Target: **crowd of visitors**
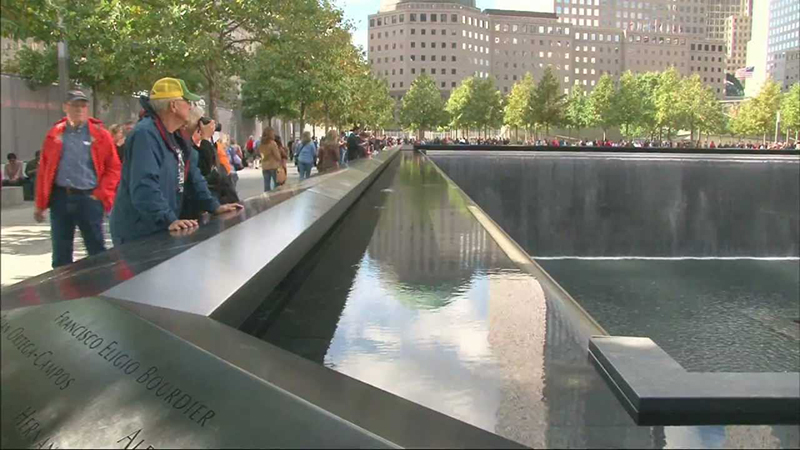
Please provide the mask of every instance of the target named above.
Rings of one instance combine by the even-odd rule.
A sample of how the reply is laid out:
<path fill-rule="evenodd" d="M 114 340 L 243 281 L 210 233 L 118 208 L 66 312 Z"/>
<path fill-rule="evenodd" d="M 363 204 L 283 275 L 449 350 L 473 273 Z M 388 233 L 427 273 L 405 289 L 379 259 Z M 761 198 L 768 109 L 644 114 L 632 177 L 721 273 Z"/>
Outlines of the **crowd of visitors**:
<path fill-rule="evenodd" d="M 203 213 L 222 214 L 243 208 L 236 190 L 238 171 L 248 167 L 262 170 L 265 193 L 283 184 L 287 177 L 287 161 L 294 160 L 301 180 L 309 178 L 314 167 L 320 172 L 333 170 L 360 158 L 366 158 L 397 142 L 394 138 L 379 138 L 357 128 L 343 134 L 331 129 L 321 141 L 307 132 L 285 145 L 272 128 L 266 128 L 258 140 L 250 136 L 243 148 L 222 132 L 221 125 L 205 115 L 198 96 L 190 92 L 182 79 L 163 78 L 155 82 L 148 95 L 140 96 L 141 109 L 138 122 L 119 123 L 106 128 L 101 121 L 89 116 L 89 99 L 82 90 L 70 90 L 62 105 L 65 116 L 48 131 L 41 149 L 32 161 L 20 162 L 15 153 L 9 153 L 2 174 L 2 186 L 29 186 L 34 203 L 34 219 L 41 223 L 49 209 L 52 249 L 52 266 L 56 268 L 72 263 L 75 228 L 79 230 L 90 257 L 106 250 L 103 228 L 105 217 L 109 217 L 111 235 L 114 246 L 130 242 L 164 231 L 182 234 L 195 229 Z"/>
<path fill-rule="evenodd" d="M 750 143 L 742 141 L 735 142 L 731 141 L 727 142 L 704 141 L 638 140 L 628 140 L 592 139 L 569 140 L 562 138 L 555 138 L 551 139 L 533 139 L 520 142 L 514 145 L 555 147 L 566 146 L 591 147 L 655 148 L 689 148 L 773 150 L 781 150 L 800 149 L 800 141 L 793 141 L 766 143 Z M 415 144 L 452 145 L 489 145 L 494 146 L 511 145 L 511 141 L 507 138 L 496 137 L 492 138 L 463 138 L 452 139 L 448 137 L 442 138 L 437 138 L 429 140 L 416 140 Z"/>

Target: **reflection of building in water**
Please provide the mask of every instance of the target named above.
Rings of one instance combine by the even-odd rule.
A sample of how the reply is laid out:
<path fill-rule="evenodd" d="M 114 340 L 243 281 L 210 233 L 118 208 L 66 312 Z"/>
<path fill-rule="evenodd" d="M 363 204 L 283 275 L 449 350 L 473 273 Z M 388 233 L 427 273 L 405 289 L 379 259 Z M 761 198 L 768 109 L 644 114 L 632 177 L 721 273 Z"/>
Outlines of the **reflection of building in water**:
<path fill-rule="evenodd" d="M 595 446 L 608 441 L 608 418 L 620 428 L 612 439 L 615 443 L 618 435 L 628 446 L 651 448 L 664 440 L 652 435 L 650 427 L 636 427 L 586 359 L 586 341 L 570 326 L 570 319 L 557 310 L 551 311 L 552 301 L 547 301 L 540 285 L 536 280 L 513 270 L 495 271 L 489 276 L 489 342 L 493 358 L 499 366 L 501 400 L 497 408 L 495 431 L 501 435 L 533 447 Z M 369 246 L 370 257 L 395 276 L 398 282 L 417 288 L 427 286 L 439 292 L 436 298 L 452 297 L 455 290 L 488 268 L 513 268 L 508 258 L 466 208 L 466 204 L 458 192 L 452 191 L 433 168 L 408 159 L 404 161 L 396 176 L 407 178 L 411 183 L 394 183 Z"/>
<path fill-rule="evenodd" d="M 663 448 L 663 427 L 636 426 L 590 363 L 587 356 L 587 343 L 588 337 L 579 332 L 557 301 L 547 302 L 547 324 L 544 354 L 545 380 L 544 395 L 547 400 L 550 427 L 547 434 L 547 448 L 582 448 L 601 447 L 610 445 L 621 448 Z M 609 426 L 615 426 L 613 438 L 609 436 Z"/>
<path fill-rule="evenodd" d="M 385 268 L 390 269 L 397 275 L 399 282 L 439 289 L 449 286 L 456 286 L 469 279 L 477 271 L 497 266 L 498 257 L 504 257 L 484 228 L 473 218 L 460 197 L 445 184 L 429 164 L 420 165 L 418 160 L 404 159 L 396 177 L 406 177 L 424 185 L 426 189 L 415 189 L 402 183 L 396 183 L 386 202 L 368 249 L 370 256 Z"/>

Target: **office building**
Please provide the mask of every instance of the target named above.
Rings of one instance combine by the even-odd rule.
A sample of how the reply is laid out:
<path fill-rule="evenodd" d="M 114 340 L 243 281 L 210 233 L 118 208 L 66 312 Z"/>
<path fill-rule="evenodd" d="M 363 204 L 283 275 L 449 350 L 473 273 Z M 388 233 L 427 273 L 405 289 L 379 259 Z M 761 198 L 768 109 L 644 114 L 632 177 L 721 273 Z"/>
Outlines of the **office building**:
<path fill-rule="evenodd" d="M 607 73 L 616 78 L 628 70 L 638 73 L 674 67 L 685 75 L 698 74 L 721 98 L 724 94 L 726 55 L 724 40 L 709 40 L 706 36 L 706 1 L 652 0 L 648 2 L 612 0 L 555 0 L 553 13 L 501 10 L 479 10 L 473 0 L 424 2 L 391 0 L 382 3 L 378 13 L 369 16 L 368 58 L 375 74 L 387 80 L 392 96 L 399 99 L 420 74 L 430 74 L 445 96 L 465 78 L 494 76 L 502 93 L 508 93 L 515 82 L 530 71 L 538 80 L 546 67 L 552 67 L 566 93 L 571 85 L 579 84 L 589 92 L 602 75 Z"/>
<path fill-rule="evenodd" d="M 796 0 L 769 0 L 767 51 L 767 74 L 785 89 L 799 81 L 798 77 L 800 70 L 798 55 L 800 48 L 800 3 Z"/>

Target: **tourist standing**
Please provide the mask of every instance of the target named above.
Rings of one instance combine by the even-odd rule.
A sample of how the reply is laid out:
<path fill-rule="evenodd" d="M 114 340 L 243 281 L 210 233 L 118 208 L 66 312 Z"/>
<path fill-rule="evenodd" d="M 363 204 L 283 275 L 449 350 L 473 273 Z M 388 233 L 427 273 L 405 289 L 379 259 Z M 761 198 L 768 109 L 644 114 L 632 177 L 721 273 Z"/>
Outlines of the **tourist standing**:
<path fill-rule="evenodd" d="M 317 164 L 318 172 L 322 173 L 322 172 L 335 169 L 339 167 L 340 150 L 339 137 L 338 133 L 334 130 L 330 130 L 327 134 L 318 153 L 318 162 Z"/>
<path fill-rule="evenodd" d="M 352 129 L 351 135 L 347 138 L 347 160 L 352 161 L 357 159 L 366 157 L 366 153 L 361 140 L 360 133 L 360 128 L 357 126 Z"/>
<path fill-rule="evenodd" d="M 143 116 L 129 136 L 125 149 L 126 164 L 123 168 L 120 187 L 117 193 L 116 204 L 111 216 L 111 234 L 115 245 L 123 244 L 163 231 L 175 231 L 195 228 L 199 225 L 196 220 L 179 219 L 185 196 L 198 204 L 201 210 L 216 214 L 242 209 L 242 205 L 234 203 L 221 205 L 211 194 L 198 167 L 196 152 L 175 132 L 187 125 L 192 107 L 191 102 L 198 101 L 202 98 L 189 92 L 183 80 L 172 78 L 162 78 L 155 82 L 149 96 L 141 96 L 140 102 L 144 110 Z"/>
<path fill-rule="evenodd" d="M 126 137 L 123 124 L 113 124 L 109 129 L 111 135 L 118 155 L 118 157 L 121 163 L 123 162 L 123 148 L 125 141 Z"/>
<path fill-rule="evenodd" d="M 297 166 L 300 180 L 309 179 L 312 168 L 316 165 L 317 159 L 317 149 L 316 144 L 312 141 L 310 132 L 307 131 L 303 132 L 297 156 Z"/>
<path fill-rule="evenodd" d="M 89 117 L 88 108 L 88 98 L 81 90 L 68 91 L 63 107 L 66 117 L 55 124 L 45 138 L 41 152 L 36 183 L 34 219 L 38 222 L 44 221 L 44 210 L 50 209 L 52 252 L 53 269 L 73 262 L 73 250 L 75 226 L 79 229 L 90 257 L 106 250 L 103 229 L 104 213 L 111 211 L 120 177 L 120 163 L 112 137 L 99 120 Z"/>
<path fill-rule="evenodd" d="M 272 190 L 272 182 L 274 181 L 277 188 L 277 168 L 282 167 L 285 169 L 288 156 L 286 152 L 281 150 L 275 141 L 275 136 L 274 131 L 270 126 L 263 131 L 258 152 L 261 156 L 262 173 L 264 180 L 264 191 L 268 192 Z"/>

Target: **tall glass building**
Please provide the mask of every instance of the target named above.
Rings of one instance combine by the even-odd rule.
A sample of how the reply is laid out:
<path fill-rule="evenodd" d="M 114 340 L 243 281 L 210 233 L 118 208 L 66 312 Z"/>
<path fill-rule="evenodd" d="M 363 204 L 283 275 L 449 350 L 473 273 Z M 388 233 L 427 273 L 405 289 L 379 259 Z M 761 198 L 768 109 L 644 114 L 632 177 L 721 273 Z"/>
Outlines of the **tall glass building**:
<path fill-rule="evenodd" d="M 794 83 L 800 81 L 800 60 L 798 56 L 800 48 L 800 3 L 796 0 L 770 0 L 769 7 L 767 50 L 767 73 L 785 89 Z"/>

